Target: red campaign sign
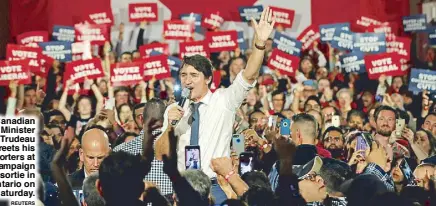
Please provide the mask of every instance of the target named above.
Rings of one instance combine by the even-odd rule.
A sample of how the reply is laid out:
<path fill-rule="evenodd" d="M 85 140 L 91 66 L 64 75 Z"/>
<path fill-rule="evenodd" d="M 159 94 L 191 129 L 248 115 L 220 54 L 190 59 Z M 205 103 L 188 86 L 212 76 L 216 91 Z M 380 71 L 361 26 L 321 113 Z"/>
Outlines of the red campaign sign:
<path fill-rule="evenodd" d="M 113 86 L 127 86 L 139 84 L 142 80 L 143 82 L 144 66 L 143 68 L 144 62 L 142 61 L 135 61 L 137 62 L 127 63 L 116 63 L 111 65 L 110 75 L 110 79 Z"/>
<path fill-rule="evenodd" d="M 75 83 L 79 83 L 84 82 L 86 76 L 89 79 L 96 79 L 100 77 L 104 77 L 104 71 L 102 65 L 102 63 L 100 59 L 94 58 L 95 59 L 83 60 L 75 61 L 67 63 L 66 68 L 64 75 L 64 83 L 67 80 L 71 79 Z"/>
<path fill-rule="evenodd" d="M 268 67 L 275 70 L 279 71 L 281 75 L 282 74 L 290 76 L 295 76 L 295 73 L 299 66 L 299 64 L 300 58 L 296 56 L 288 54 L 284 52 L 277 49 L 274 49 L 268 61 Z"/>
<path fill-rule="evenodd" d="M 108 32 L 107 27 L 106 25 L 96 24 L 89 24 L 87 25 L 75 25 L 75 27 L 76 41 L 80 42 L 85 41 L 90 41 L 92 45 L 93 44 L 98 45 L 104 45 L 105 41 L 109 41 L 109 36 Z"/>
<path fill-rule="evenodd" d="M 380 25 L 377 25 L 371 24 L 367 29 L 368 32 L 379 33 L 385 33 L 386 37 L 389 38 L 394 38 L 396 33 L 397 33 L 394 29 L 390 23 L 386 22 Z"/>
<path fill-rule="evenodd" d="M 293 10 L 282 8 L 269 6 L 271 7 L 269 7 L 272 11 L 272 16 L 275 20 L 276 22 L 276 26 L 280 25 L 284 27 L 285 28 L 290 28 L 292 27 L 295 14 L 295 11 Z"/>
<path fill-rule="evenodd" d="M 18 84 L 31 84 L 31 77 L 30 70 L 28 66 L 29 62 L 29 59 L 23 59 L 25 60 L 11 61 L 0 61 L 0 86 L 8 86 L 11 80 L 18 80 Z"/>
<path fill-rule="evenodd" d="M 144 81 L 148 81 L 152 79 L 154 75 L 157 80 L 159 80 L 171 77 L 171 72 L 169 68 L 168 63 L 167 56 L 165 55 L 157 55 L 159 56 L 154 56 L 147 58 L 143 61 L 144 75 Z"/>
<path fill-rule="evenodd" d="M 45 76 L 45 71 L 43 71 L 42 66 L 40 62 L 41 61 L 42 49 L 38 47 L 38 48 L 29 47 L 22 45 L 9 44 L 7 45 L 6 58 L 7 60 L 12 61 L 25 59 L 29 59 L 29 65 L 28 65 L 31 72 L 37 75 L 41 76 Z"/>
<path fill-rule="evenodd" d="M 165 20 L 164 23 L 163 35 L 164 39 L 169 40 L 181 40 L 186 41 L 191 40 L 193 39 L 194 29 L 195 27 L 194 22 L 190 22 L 181 20 Z"/>
<path fill-rule="evenodd" d="M 221 83 L 221 71 L 219 70 L 214 70 L 213 72 L 213 76 L 212 83 L 210 87 L 211 92 L 213 92 L 220 88 L 219 87 Z"/>
<path fill-rule="evenodd" d="M 208 46 L 206 42 L 204 41 L 194 41 L 192 42 L 181 42 L 179 45 L 179 50 L 180 48 L 179 55 L 180 59 L 182 59 L 186 56 L 192 56 L 198 54 L 204 56 L 208 58 L 210 57 Z"/>
<path fill-rule="evenodd" d="M 408 61 L 410 59 L 411 39 L 407 37 L 395 37 L 393 38 L 387 38 L 386 44 L 387 48 L 387 53 L 392 53 L 394 52 L 402 56 L 402 57 L 406 57 Z"/>
<path fill-rule="evenodd" d="M 169 55 L 169 49 L 168 44 L 164 43 L 151 43 L 153 44 L 148 44 L 140 46 L 139 49 L 140 54 L 142 58 L 150 57 L 150 53 L 154 50 L 166 55 Z"/>
<path fill-rule="evenodd" d="M 38 75 L 42 77 L 47 77 L 45 76 L 49 73 L 48 72 L 52 66 L 54 62 L 54 59 L 48 56 L 41 53 L 40 63 L 41 67 L 40 71 L 42 72 L 40 74 L 36 73 Z"/>
<path fill-rule="evenodd" d="M 207 13 L 207 14 L 203 16 L 202 27 L 206 28 L 207 29 L 212 29 L 220 28 L 223 23 L 224 23 L 224 19 L 220 14 L 219 12 L 215 12 L 211 13 Z"/>
<path fill-rule="evenodd" d="M 376 19 L 364 16 L 361 16 L 359 20 L 358 18 L 355 22 L 352 22 L 351 27 L 352 31 L 357 32 L 367 32 L 368 27 L 369 27 L 372 25 L 380 25 L 383 23 L 380 21 L 376 20 Z"/>
<path fill-rule="evenodd" d="M 205 39 L 208 44 L 209 51 L 212 52 L 230 51 L 234 50 L 239 47 L 238 46 L 237 37 L 237 32 L 234 30 L 230 31 L 225 31 L 211 32 L 207 32 L 206 35 Z"/>
<path fill-rule="evenodd" d="M 158 20 L 158 8 L 157 3 L 131 3 L 133 4 L 129 4 L 129 8 L 128 12 L 129 16 L 129 21 L 132 22 L 138 22 L 149 21 L 149 22 Z"/>
<path fill-rule="evenodd" d="M 114 23 L 114 18 L 111 10 L 107 11 L 101 11 L 92 13 L 88 15 L 88 17 L 87 21 L 90 21 L 92 25 L 93 24 L 101 24 L 109 26 L 112 26 Z"/>
<path fill-rule="evenodd" d="M 319 27 L 314 25 L 312 25 L 308 27 L 298 36 L 297 40 L 301 41 L 302 43 L 302 50 L 304 50 L 311 49 L 313 46 L 315 42 L 319 42 L 320 40 L 320 36 Z"/>
<path fill-rule="evenodd" d="M 45 42 L 49 41 L 49 35 L 47 31 L 32 31 L 30 32 L 26 32 L 21 34 L 17 36 L 17 44 L 33 47 L 38 47 L 39 49 L 39 45 L 37 43 L 41 42 Z"/>
<path fill-rule="evenodd" d="M 365 63 L 365 67 L 366 67 L 369 79 L 376 80 L 383 74 L 387 76 L 398 76 L 403 74 L 404 72 L 402 71 L 400 57 L 398 54 L 394 53 L 384 53 L 380 54 L 367 55 L 364 57 Z"/>

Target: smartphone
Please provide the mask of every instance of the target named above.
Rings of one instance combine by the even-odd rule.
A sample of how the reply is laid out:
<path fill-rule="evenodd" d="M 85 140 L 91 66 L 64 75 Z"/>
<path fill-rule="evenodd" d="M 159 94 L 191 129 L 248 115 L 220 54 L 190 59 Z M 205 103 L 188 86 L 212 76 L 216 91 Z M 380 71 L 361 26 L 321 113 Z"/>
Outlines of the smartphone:
<path fill-rule="evenodd" d="M 83 190 L 73 190 L 73 194 L 75 195 L 76 199 L 79 203 L 79 205 L 83 205 L 82 204 L 84 198 L 83 197 Z"/>
<path fill-rule="evenodd" d="M 185 147 L 185 168 L 188 169 L 201 169 L 201 163 L 200 150 L 200 146 L 196 145 L 189 145 Z"/>
<path fill-rule="evenodd" d="M 403 130 L 405 126 L 405 119 L 396 119 L 396 125 L 395 132 L 396 136 L 401 136 Z"/>
<path fill-rule="evenodd" d="M 253 171 L 253 164 L 254 154 L 250 152 L 244 152 L 239 155 L 239 167 L 238 169 L 239 173 L 241 176 L 246 173 L 249 172 Z"/>
<path fill-rule="evenodd" d="M 361 135 L 360 135 L 356 137 L 356 144 L 355 151 L 362 151 L 360 150 L 366 151 L 366 150 L 369 146 L 365 138 Z M 365 156 L 365 152 L 363 152 L 362 155 Z"/>
<path fill-rule="evenodd" d="M 384 102 L 383 101 L 383 95 L 376 95 L 375 100 L 380 103 Z"/>
<path fill-rule="evenodd" d="M 232 142 L 233 150 L 237 153 L 235 154 L 239 155 L 244 152 L 245 152 L 245 139 L 243 135 L 241 134 L 234 134 L 232 137 Z"/>
<path fill-rule="evenodd" d="M 115 103 L 115 99 L 113 98 L 108 99 L 105 103 L 105 109 L 112 110 L 113 110 Z"/>
<path fill-rule="evenodd" d="M 289 119 L 282 119 L 280 125 L 280 134 L 283 135 L 290 135 L 291 133 L 290 128 L 291 120 Z"/>
<path fill-rule="evenodd" d="M 410 167 L 405 159 L 403 159 L 400 164 L 400 168 L 403 173 L 405 181 L 406 180 L 411 181 L 415 179 L 413 175 L 413 173 Z"/>
<path fill-rule="evenodd" d="M 340 127 L 340 119 L 339 115 L 333 115 L 332 118 L 332 125 L 335 127 Z"/>

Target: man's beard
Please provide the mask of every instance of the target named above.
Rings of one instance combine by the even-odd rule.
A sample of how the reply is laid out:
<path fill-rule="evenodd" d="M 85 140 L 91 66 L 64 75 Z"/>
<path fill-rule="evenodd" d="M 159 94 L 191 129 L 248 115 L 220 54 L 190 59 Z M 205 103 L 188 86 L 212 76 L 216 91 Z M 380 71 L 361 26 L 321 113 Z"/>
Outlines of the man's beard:
<path fill-rule="evenodd" d="M 377 128 L 377 131 L 376 132 L 381 135 L 386 137 L 390 137 L 393 131 L 393 130 L 381 128 Z"/>
<path fill-rule="evenodd" d="M 343 158 L 344 150 L 339 148 L 335 148 L 333 149 L 327 149 L 331 154 L 333 159 Z"/>

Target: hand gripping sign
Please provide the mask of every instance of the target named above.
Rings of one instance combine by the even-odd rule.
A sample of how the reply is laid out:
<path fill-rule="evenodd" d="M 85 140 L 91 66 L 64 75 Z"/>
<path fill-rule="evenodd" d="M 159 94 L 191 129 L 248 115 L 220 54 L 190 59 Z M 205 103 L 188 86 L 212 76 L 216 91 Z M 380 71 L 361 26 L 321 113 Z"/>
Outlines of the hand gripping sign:
<path fill-rule="evenodd" d="M 295 76 L 295 73 L 298 68 L 300 59 L 296 56 L 291 55 L 277 49 L 274 49 L 268 61 L 268 67 L 275 70 L 279 71 L 282 74 L 290 76 Z"/>

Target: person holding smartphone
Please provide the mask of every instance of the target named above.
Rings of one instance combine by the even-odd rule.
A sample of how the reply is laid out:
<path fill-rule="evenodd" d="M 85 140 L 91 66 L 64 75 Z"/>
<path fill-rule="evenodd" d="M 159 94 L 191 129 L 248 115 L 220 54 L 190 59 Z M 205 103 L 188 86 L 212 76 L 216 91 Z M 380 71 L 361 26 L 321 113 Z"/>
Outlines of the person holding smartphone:
<path fill-rule="evenodd" d="M 185 150 L 185 146 L 199 145 L 201 168 L 211 179 L 212 183 L 212 193 L 218 205 L 227 199 L 225 194 L 217 183 L 215 174 L 210 167 L 210 162 L 213 157 L 230 157 L 230 140 L 232 136 L 236 112 L 250 91 L 255 85 L 265 53 L 265 48 L 266 42 L 273 30 L 274 26 L 274 22 L 272 19 L 272 11 L 266 7 L 263 12 L 260 21 L 256 22 L 253 18 L 253 23 L 255 30 L 255 34 L 253 51 L 248 61 L 245 69 L 238 74 L 232 84 L 227 88 L 216 90 L 213 94 L 210 90 L 210 86 L 212 82 L 212 71 L 213 67 L 209 59 L 200 55 L 196 55 L 184 58 L 183 64 L 179 71 L 182 88 L 186 88 L 190 89 L 190 93 L 189 102 L 182 107 L 175 103 L 169 106 L 164 115 L 166 119 L 163 129 L 174 122 L 178 122 L 175 126 L 175 135 L 179 136 L 178 147 L 178 168 L 182 171 L 186 169 Z"/>

